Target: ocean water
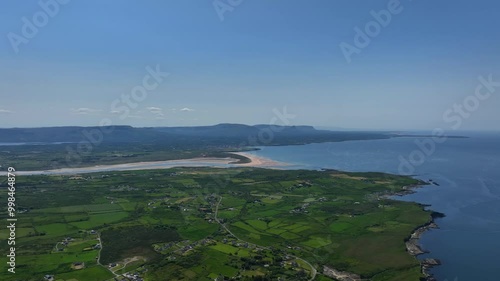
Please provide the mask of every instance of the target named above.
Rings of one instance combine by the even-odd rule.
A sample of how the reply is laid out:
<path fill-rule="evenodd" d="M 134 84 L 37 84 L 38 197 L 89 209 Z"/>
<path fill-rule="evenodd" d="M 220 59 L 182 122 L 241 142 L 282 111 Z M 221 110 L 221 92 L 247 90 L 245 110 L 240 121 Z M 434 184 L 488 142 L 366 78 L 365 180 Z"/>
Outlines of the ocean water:
<path fill-rule="evenodd" d="M 73 143 L 71 142 L 0 142 L 0 146 L 15 146 L 34 145 L 47 145 L 62 144 Z"/>
<path fill-rule="evenodd" d="M 292 146 L 263 147 L 251 153 L 280 161 L 292 163 L 291 168 L 317 169 L 330 168 L 348 171 L 374 171 L 398 174 L 412 172 L 415 177 L 425 180 L 433 179 L 439 186 L 431 185 L 418 189 L 417 193 L 397 198 L 431 205 L 430 209 L 444 213 L 447 217 L 437 220 L 439 229 L 429 231 L 422 238 L 420 242 L 423 248 L 431 252 L 418 258 L 432 257 L 440 259 L 443 264 L 431 271 L 439 281 L 500 281 L 500 133 L 463 133 L 470 138 L 448 138 L 445 142 L 439 143 L 434 142 L 434 150 L 430 144 L 431 138 L 420 138 L 406 137 L 383 140 L 353 141 Z M 427 141 L 427 151 L 417 145 L 416 141 Z M 400 159 L 406 159 L 414 169 L 400 167 L 405 160 Z M 412 155 L 413 162 L 409 160 Z"/>

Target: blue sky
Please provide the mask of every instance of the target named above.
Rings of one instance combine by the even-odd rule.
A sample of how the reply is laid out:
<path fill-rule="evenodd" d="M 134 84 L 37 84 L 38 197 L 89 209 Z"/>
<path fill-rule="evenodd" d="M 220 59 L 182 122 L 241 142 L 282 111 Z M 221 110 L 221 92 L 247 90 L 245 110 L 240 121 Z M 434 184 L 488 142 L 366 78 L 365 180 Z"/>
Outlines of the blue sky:
<path fill-rule="evenodd" d="M 23 17 L 33 24 L 33 17 L 44 11 L 38 1 L 1 1 L 0 6 L 0 86 L 0 127 L 26 127 L 76 125 L 98 125 L 104 118 L 115 124 L 142 126 L 208 125 L 226 122 L 251 124 L 268 123 L 275 117 L 275 109 L 293 114 L 292 124 L 369 129 L 456 129 L 499 130 L 500 87 L 461 116 L 453 107 L 471 99 L 480 83 L 477 77 L 491 75 L 493 81 L 500 81 L 500 22 L 498 1 L 444 1 L 402 0 L 398 3 L 400 11 L 370 39 L 370 43 L 351 56 L 348 63 L 339 45 L 343 42 L 355 46 L 356 26 L 362 30 L 375 19 L 370 11 L 388 10 L 388 5 L 395 5 L 395 0 L 346 1 L 242 0 L 221 0 L 217 3 L 231 8 L 221 18 L 211 0 L 106 1 L 88 0 L 58 4 L 58 9 L 29 39 L 23 35 Z M 148 66 L 170 74 L 127 113 L 112 108 L 113 102 L 142 84 Z M 26 40 L 13 47 L 12 36 Z"/>

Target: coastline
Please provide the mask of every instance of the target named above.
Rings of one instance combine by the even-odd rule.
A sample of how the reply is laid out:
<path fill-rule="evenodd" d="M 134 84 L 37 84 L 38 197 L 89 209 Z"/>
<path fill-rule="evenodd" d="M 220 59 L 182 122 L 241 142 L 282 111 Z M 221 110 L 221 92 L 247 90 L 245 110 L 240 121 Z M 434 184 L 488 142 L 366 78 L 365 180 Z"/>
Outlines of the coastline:
<path fill-rule="evenodd" d="M 415 228 L 405 240 L 404 239 L 406 249 L 408 254 L 416 258 L 420 255 L 431 252 L 423 249 L 419 242 L 423 234 L 432 229 L 438 229 L 439 227 L 435 221 L 438 218 L 445 217 L 445 214 L 433 211 L 431 213 L 431 219 L 426 223 Z M 323 273 L 328 276 L 343 281 L 358 281 L 365 280 L 355 273 L 337 270 L 330 266 L 325 265 L 323 268 Z M 427 258 L 423 260 L 419 260 L 421 271 L 424 276 L 420 281 L 437 281 L 429 271 L 432 268 L 441 265 L 441 261 L 433 258 Z M 402 187 L 403 190 L 395 193 L 384 195 L 384 197 L 396 200 L 398 199 L 393 196 L 403 197 L 402 196 L 415 193 L 415 189 L 419 189 L 427 185 L 439 185 L 432 181 L 428 182 L 422 181 L 420 179 L 421 183 Z M 428 207 L 425 205 L 417 203 L 423 208 Z"/>
<path fill-rule="evenodd" d="M 265 157 L 259 156 L 246 152 L 228 152 L 229 157 L 202 157 L 172 160 L 128 163 L 107 165 L 100 165 L 88 167 L 66 168 L 52 170 L 36 171 L 21 171 L 15 172 L 19 175 L 65 175 L 117 171 L 143 170 L 166 169 L 178 167 L 203 167 L 224 168 L 247 167 L 254 167 L 272 169 L 283 169 L 292 164 L 276 161 Z M 444 217 L 444 214 L 432 212 L 430 221 L 423 225 L 416 227 L 404 241 L 407 253 L 415 257 L 430 252 L 425 250 L 420 246 L 419 241 L 424 233 L 432 229 L 439 228 L 435 221 L 436 218 Z M 428 182 L 420 180 L 419 183 L 402 187 L 400 191 L 391 194 L 387 194 L 382 197 L 398 200 L 395 196 L 399 197 L 410 194 L 415 193 L 415 190 L 423 187 L 427 185 L 439 185 L 432 181 Z M 339 271 L 329 266 L 325 266 L 323 269 L 325 275 L 339 279 L 348 281 L 355 280 L 362 280 L 359 276 L 353 273 Z M 432 268 L 442 263 L 436 259 L 429 258 L 419 261 L 423 275 L 423 281 L 437 281 L 429 271 Z M 245 158 L 245 159 L 230 157 L 231 153 Z M 423 208 L 427 206 L 420 204 Z M 0 175 L 4 174 L 0 171 Z"/>
<path fill-rule="evenodd" d="M 230 154 L 233 154 L 241 156 L 247 158 L 251 162 L 243 163 L 232 163 L 238 166 L 246 167 L 250 166 L 251 167 L 265 167 L 269 168 L 284 167 L 289 165 L 288 163 L 276 161 L 269 158 L 264 157 L 255 155 L 247 152 L 230 152 Z"/>
<path fill-rule="evenodd" d="M 438 224 L 434 221 L 438 218 L 442 218 L 445 217 L 445 214 L 433 211 L 432 212 L 430 221 L 414 229 L 409 236 L 405 240 L 405 246 L 408 253 L 416 258 L 420 255 L 430 253 L 430 251 L 423 249 L 419 242 L 422 236 L 428 231 L 439 228 Z M 431 258 L 427 258 L 423 260 L 419 260 L 421 268 L 422 273 L 424 276 L 424 281 L 437 281 L 431 273 L 429 272 L 431 268 L 441 265 L 441 261 L 437 259 Z M 403 186 L 403 191 L 396 193 L 395 195 L 400 197 L 406 195 L 416 193 L 415 189 L 421 188 L 425 185 L 438 185 L 431 180 L 430 182 L 426 182 L 422 181 L 422 183 L 409 186 Z M 425 209 L 426 205 L 419 204 Z"/>
<path fill-rule="evenodd" d="M 287 163 L 280 162 L 267 158 L 253 155 L 248 153 L 240 152 L 232 152 L 230 153 L 247 158 L 249 162 L 242 163 L 238 163 L 241 159 L 230 157 L 221 158 L 217 157 L 203 157 L 183 159 L 159 161 L 139 162 L 126 163 L 122 164 L 100 165 L 84 167 L 65 168 L 49 170 L 27 171 L 16 171 L 16 175 L 22 175 L 26 176 L 33 175 L 66 175 L 116 171 L 145 170 L 160 169 L 165 169 L 179 167 L 212 167 L 216 168 L 239 167 L 255 167 L 277 169 L 280 167 L 286 167 Z M 3 176 L 7 174 L 6 172 L 0 172 L 0 176 Z"/>

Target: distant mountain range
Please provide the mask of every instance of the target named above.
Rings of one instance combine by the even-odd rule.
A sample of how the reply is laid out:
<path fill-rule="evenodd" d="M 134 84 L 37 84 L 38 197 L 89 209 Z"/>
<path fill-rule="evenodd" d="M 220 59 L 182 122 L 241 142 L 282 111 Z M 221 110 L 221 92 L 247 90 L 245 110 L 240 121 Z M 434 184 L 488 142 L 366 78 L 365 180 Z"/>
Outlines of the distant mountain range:
<path fill-rule="evenodd" d="M 34 143 L 71 142 L 90 141 L 108 143 L 131 143 L 135 142 L 148 143 L 158 143 L 176 146 L 211 145 L 252 146 L 299 144 L 321 142 L 372 139 L 383 139 L 395 136 L 391 133 L 363 131 L 340 131 L 318 130 L 311 126 L 286 126 L 264 125 L 219 124 L 212 126 L 177 127 L 151 127 L 139 128 L 128 126 L 96 127 L 78 127 L 74 126 L 62 127 L 28 128 L 16 128 L 0 129 L 0 142 L 9 143 Z"/>

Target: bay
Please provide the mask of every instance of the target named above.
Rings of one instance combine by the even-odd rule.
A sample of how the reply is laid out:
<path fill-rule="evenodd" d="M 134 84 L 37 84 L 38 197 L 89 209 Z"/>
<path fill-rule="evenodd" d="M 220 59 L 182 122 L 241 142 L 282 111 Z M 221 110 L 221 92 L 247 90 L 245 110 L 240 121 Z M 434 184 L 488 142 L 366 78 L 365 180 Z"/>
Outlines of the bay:
<path fill-rule="evenodd" d="M 427 232 L 420 241 L 423 248 L 431 252 L 418 258 L 432 257 L 440 259 L 443 264 L 431 271 L 439 281 L 477 280 L 498 281 L 498 257 L 500 253 L 500 161 L 500 133 L 464 133 L 470 138 L 449 138 L 443 143 L 435 143 L 434 151 L 424 158 L 423 163 L 415 162 L 413 176 L 427 181 L 431 179 L 439 185 L 425 186 L 413 194 L 396 198 L 400 200 L 413 201 L 424 204 L 429 204 L 432 210 L 444 213 L 447 217 L 436 220 L 440 228 Z M 348 171 L 373 171 L 400 174 L 401 159 L 409 160 L 410 155 L 422 152 L 417 143 L 431 138 L 402 137 L 382 140 L 351 141 L 290 146 L 263 147 L 250 153 L 290 164 L 289 168 L 300 169 L 318 169 L 327 168 Z"/>

